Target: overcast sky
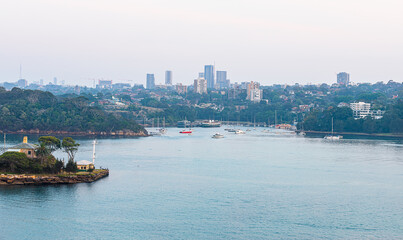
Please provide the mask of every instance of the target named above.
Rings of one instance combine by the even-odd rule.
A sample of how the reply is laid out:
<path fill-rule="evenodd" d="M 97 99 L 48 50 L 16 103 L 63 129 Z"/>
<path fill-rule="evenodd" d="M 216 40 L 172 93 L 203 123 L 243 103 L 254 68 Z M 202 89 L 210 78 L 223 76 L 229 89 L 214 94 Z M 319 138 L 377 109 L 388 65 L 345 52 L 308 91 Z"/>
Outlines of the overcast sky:
<path fill-rule="evenodd" d="M 216 64 L 216 70 L 227 70 L 230 82 L 258 81 L 265 85 L 277 83 L 333 83 L 336 79 L 336 73 L 342 71 L 350 72 L 352 82 L 403 81 L 403 1 L 397 0 L 254 0 L 141 0 L 0 0 L 0 81 L 16 81 L 19 76 L 19 67 L 22 63 L 22 76 L 30 82 L 43 78 L 47 84 L 55 76 L 69 84 L 92 85 L 93 79 L 111 79 L 115 82 L 145 83 L 146 73 L 155 73 L 157 84 L 164 82 L 164 70 L 172 70 L 174 84 L 179 82 L 190 84 L 206 64 Z"/>

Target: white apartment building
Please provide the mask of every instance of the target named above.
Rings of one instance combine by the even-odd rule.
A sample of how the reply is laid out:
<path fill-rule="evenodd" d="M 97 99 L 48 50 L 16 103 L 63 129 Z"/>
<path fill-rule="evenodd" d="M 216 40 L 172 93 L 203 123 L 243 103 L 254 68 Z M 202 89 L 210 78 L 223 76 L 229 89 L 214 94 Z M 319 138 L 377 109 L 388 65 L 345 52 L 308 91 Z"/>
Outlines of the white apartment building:
<path fill-rule="evenodd" d="M 196 93 L 203 94 L 207 94 L 207 80 L 206 80 L 203 78 L 199 78 L 194 80 L 194 92 Z"/>
<path fill-rule="evenodd" d="M 253 82 L 248 83 L 247 86 L 247 100 L 249 100 L 255 102 L 259 102 L 262 100 L 263 92 L 260 88 L 260 84 L 252 81 Z"/>
<path fill-rule="evenodd" d="M 364 118 L 368 116 L 369 116 L 375 119 L 379 119 L 383 117 L 384 111 L 378 110 L 371 110 L 371 103 L 359 102 L 357 103 L 350 103 L 350 108 L 351 108 L 353 112 L 353 116 L 355 119 Z"/>

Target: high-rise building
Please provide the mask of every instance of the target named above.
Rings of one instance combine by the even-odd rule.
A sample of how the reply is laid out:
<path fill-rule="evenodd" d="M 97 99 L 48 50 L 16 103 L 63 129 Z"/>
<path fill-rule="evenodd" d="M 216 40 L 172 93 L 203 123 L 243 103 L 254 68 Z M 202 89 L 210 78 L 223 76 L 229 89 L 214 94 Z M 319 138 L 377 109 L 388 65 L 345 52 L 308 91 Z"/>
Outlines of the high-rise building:
<path fill-rule="evenodd" d="M 247 100 L 249 100 L 255 102 L 260 102 L 262 99 L 262 91 L 260 88 L 260 84 L 256 82 L 251 81 L 247 86 Z"/>
<path fill-rule="evenodd" d="M 350 82 L 350 78 L 349 73 L 343 72 L 341 72 L 337 74 L 337 83 L 340 85 L 349 85 Z"/>
<path fill-rule="evenodd" d="M 204 72 L 200 72 L 198 75 L 198 78 L 204 78 Z"/>
<path fill-rule="evenodd" d="M 146 87 L 148 89 L 154 89 L 155 87 L 155 81 L 154 74 L 147 74 Z"/>
<path fill-rule="evenodd" d="M 23 88 L 27 87 L 28 83 L 27 80 L 23 79 L 19 79 L 17 82 L 18 87 Z"/>
<path fill-rule="evenodd" d="M 165 73 L 165 85 L 172 85 L 172 71 L 167 70 Z"/>
<path fill-rule="evenodd" d="M 178 83 L 176 86 L 176 90 L 178 94 L 186 94 L 187 92 L 187 86 L 182 84 L 183 83 Z"/>
<path fill-rule="evenodd" d="M 57 78 L 55 77 L 54 76 L 53 81 L 54 85 L 57 85 L 58 81 L 57 83 Z"/>
<path fill-rule="evenodd" d="M 204 74 L 204 78 L 207 82 L 207 88 L 212 89 L 215 87 L 215 81 L 214 76 L 215 74 L 214 65 L 205 65 Z"/>
<path fill-rule="evenodd" d="M 229 80 L 227 78 L 227 72 L 225 71 L 216 71 L 217 81 L 217 87 L 221 89 L 226 88 L 230 87 L 229 86 Z"/>
<path fill-rule="evenodd" d="M 207 80 L 206 80 L 203 78 L 199 78 L 194 80 L 194 92 L 197 93 L 201 94 L 205 94 L 207 93 L 207 89 L 208 85 Z"/>

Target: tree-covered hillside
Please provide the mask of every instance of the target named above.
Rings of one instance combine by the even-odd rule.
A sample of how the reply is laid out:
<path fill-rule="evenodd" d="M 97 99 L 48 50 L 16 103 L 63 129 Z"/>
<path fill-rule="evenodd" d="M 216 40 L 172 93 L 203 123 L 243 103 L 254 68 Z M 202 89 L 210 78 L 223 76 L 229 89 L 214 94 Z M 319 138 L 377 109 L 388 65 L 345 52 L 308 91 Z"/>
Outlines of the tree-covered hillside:
<path fill-rule="evenodd" d="M 318 131 L 331 131 L 331 119 L 334 118 L 334 131 L 339 132 L 373 133 L 388 133 L 399 134 L 403 133 L 403 100 L 399 100 L 394 104 L 390 104 L 387 108 L 383 118 L 377 120 L 370 117 L 355 120 L 352 115 L 352 110 L 348 107 L 332 107 L 322 112 L 320 111 L 316 111 L 312 112 L 305 117 L 303 123 L 299 124 L 298 129 Z"/>
<path fill-rule="evenodd" d="M 96 132 L 109 132 L 123 130 L 137 132 L 145 132 L 144 128 L 131 119 L 128 119 L 116 113 L 112 114 L 106 112 L 96 107 L 90 107 L 87 99 L 83 97 L 59 99 L 49 92 L 26 90 L 22 90 L 18 88 L 14 88 L 10 91 L 6 91 L 4 88 L 0 88 L 0 130 L 5 131 L 33 130 L 46 131 L 54 131 L 85 132 L 89 131 Z"/>

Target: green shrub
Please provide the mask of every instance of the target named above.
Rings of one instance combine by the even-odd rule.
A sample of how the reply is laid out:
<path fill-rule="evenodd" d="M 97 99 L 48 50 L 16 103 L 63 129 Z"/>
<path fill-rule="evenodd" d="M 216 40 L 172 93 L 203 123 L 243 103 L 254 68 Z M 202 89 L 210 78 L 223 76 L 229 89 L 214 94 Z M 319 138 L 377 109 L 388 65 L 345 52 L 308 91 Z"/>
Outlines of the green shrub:
<path fill-rule="evenodd" d="M 29 169 L 29 160 L 27 156 L 23 153 L 17 152 L 6 152 L 0 156 L 0 169 L 7 172 L 18 173 L 23 173 Z"/>

